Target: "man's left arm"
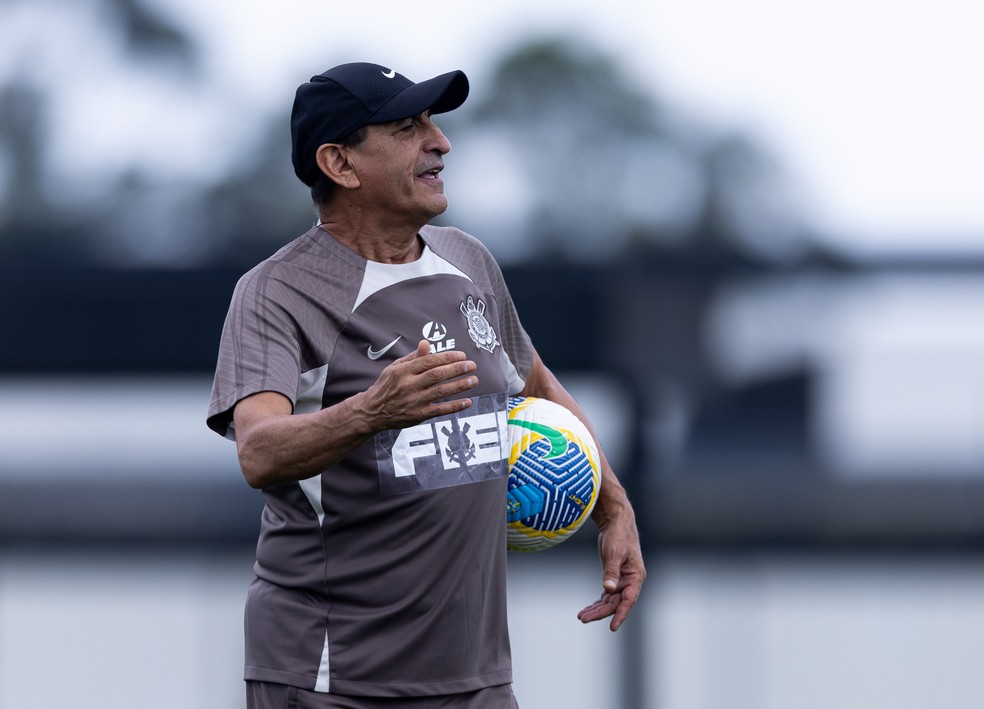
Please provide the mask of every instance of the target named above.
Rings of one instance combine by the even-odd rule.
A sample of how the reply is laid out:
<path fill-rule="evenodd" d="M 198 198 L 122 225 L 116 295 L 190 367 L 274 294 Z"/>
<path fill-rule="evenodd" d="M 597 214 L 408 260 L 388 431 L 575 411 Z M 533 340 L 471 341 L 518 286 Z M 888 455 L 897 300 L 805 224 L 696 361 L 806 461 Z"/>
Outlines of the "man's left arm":
<path fill-rule="evenodd" d="M 599 495 L 591 515 L 599 530 L 599 553 L 603 569 L 603 589 L 599 599 L 579 612 L 578 619 L 586 623 L 612 616 L 610 627 L 613 632 L 619 628 L 638 599 L 646 574 L 634 512 L 626 493 L 608 462 L 599 442 L 599 451 L 602 479 Z M 533 365 L 521 395 L 543 398 L 565 406 L 583 422 L 598 442 L 590 423 L 581 407 L 542 361 L 535 352 Z"/>

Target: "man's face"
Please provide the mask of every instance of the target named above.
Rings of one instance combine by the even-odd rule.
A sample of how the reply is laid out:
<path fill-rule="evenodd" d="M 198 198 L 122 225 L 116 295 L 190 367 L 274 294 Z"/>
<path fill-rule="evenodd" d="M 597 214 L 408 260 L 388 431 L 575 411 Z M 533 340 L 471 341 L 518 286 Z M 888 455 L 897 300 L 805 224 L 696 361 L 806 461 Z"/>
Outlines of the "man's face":
<path fill-rule="evenodd" d="M 369 125 L 366 139 L 351 149 L 363 194 L 369 198 L 373 209 L 387 211 L 397 218 L 409 216 L 426 222 L 445 211 L 448 205 L 440 173 L 444 166 L 443 155 L 450 151 L 451 144 L 426 112 L 414 117 L 392 122 Z"/>

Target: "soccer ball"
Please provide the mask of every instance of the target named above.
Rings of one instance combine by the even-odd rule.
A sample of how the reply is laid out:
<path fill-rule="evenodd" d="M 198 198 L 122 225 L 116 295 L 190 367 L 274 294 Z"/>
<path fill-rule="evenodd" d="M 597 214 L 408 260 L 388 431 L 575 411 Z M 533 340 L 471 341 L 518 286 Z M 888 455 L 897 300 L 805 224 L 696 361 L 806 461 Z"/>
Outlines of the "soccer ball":
<path fill-rule="evenodd" d="M 549 400 L 533 397 L 512 397 L 509 401 L 507 428 L 509 451 L 509 473 L 507 503 L 507 548 L 511 551 L 538 551 L 550 548 L 564 541 L 578 529 L 589 516 L 595 504 L 601 484 L 600 460 L 596 444 L 584 424 L 568 409 Z"/>

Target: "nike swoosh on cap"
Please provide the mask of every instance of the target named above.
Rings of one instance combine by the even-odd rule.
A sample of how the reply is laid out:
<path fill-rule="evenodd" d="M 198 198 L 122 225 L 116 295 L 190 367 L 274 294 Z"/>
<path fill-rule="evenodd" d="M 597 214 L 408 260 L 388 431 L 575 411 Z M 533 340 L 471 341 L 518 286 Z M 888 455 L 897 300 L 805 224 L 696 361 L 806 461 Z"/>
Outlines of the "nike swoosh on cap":
<path fill-rule="evenodd" d="M 402 334 L 392 341 L 378 350 L 374 350 L 371 345 L 368 348 L 367 355 L 370 360 L 377 360 L 396 344 L 402 338 Z"/>

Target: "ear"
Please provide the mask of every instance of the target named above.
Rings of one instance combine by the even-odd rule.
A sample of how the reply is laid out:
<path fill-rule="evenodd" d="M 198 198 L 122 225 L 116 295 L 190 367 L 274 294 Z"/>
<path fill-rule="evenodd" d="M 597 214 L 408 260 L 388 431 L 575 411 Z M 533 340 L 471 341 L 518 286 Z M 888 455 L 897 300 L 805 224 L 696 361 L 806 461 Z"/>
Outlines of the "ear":
<path fill-rule="evenodd" d="M 352 189 L 360 186 L 360 181 L 349 158 L 349 151 L 343 146 L 332 143 L 326 143 L 319 147 L 316 154 L 316 162 L 320 170 L 336 183 L 343 187 Z"/>

